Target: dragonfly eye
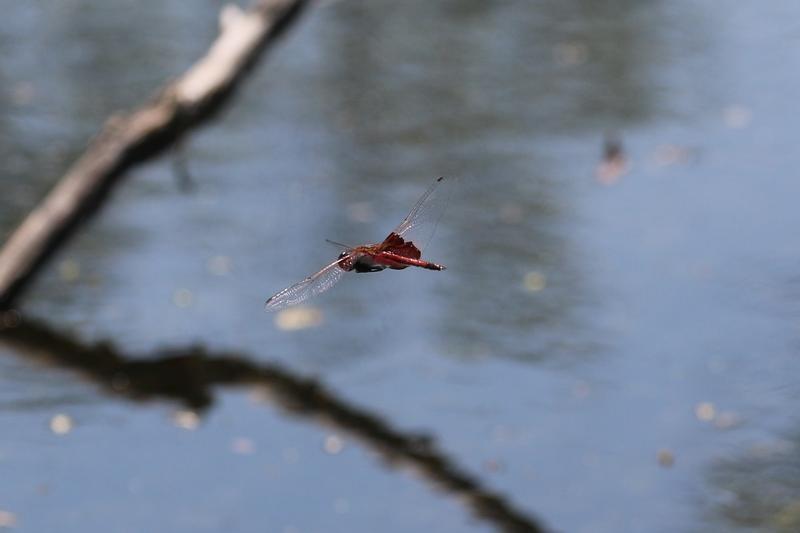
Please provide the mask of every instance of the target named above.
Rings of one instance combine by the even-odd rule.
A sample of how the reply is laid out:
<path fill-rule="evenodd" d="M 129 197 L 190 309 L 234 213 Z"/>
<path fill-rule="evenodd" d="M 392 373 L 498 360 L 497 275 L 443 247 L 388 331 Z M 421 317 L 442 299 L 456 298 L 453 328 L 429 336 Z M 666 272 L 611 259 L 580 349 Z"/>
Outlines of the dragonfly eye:
<path fill-rule="evenodd" d="M 338 257 L 339 260 L 346 258 L 349 254 L 349 252 L 347 251 L 343 251 Z"/>

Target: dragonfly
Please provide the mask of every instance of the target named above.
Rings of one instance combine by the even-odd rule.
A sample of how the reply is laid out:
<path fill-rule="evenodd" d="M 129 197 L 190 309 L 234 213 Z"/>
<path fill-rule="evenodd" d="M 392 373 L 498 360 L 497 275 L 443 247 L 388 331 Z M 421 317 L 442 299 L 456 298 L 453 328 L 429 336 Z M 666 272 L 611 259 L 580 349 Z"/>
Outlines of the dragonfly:
<path fill-rule="evenodd" d="M 265 303 L 265 310 L 274 311 L 298 304 L 331 288 L 348 272 L 364 273 L 377 272 L 386 269 L 401 270 L 411 266 L 436 271 L 444 271 L 446 266 L 421 259 L 422 249 L 431 238 L 442 215 L 447 201 L 446 186 L 450 180 L 440 176 L 426 191 L 399 225 L 380 243 L 363 245 L 352 247 L 329 241 L 345 248 L 337 259 L 317 272 L 271 296 Z"/>

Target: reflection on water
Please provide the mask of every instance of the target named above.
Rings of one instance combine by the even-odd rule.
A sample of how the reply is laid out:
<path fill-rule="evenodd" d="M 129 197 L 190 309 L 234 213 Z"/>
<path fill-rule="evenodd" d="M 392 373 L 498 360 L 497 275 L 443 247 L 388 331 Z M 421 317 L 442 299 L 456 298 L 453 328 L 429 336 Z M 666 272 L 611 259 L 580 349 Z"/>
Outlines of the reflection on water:
<path fill-rule="evenodd" d="M 573 334 L 590 327 L 579 318 L 581 305 L 591 299 L 581 266 L 583 259 L 569 237 L 578 217 L 572 196 L 580 193 L 568 183 L 577 176 L 557 175 L 547 155 L 546 136 L 554 131 L 594 131 L 598 126 L 615 128 L 650 118 L 653 93 L 650 71 L 661 37 L 665 13 L 655 4 L 645 9 L 631 1 L 600 7 L 588 2 L 545 3 L 533 10 L 468 1 L 448 8 L 422 3 L 401 11 L 382 5 L 390 13 L 358 3 L 346 3 L 331 16 L 338 24 L 325 32 L 326 45 L 336 52 L 324 66 L 327 108 L 335 111 L 337 158 L 343 165 L 340 184 L 344 192 L 365 187 L 362 176 L 379 183 L 410 175 L 419 178 L 420 169 L 463 177 L 462 189 L 443 224 L 454 258 L 448 290 L 451 316 L 445 334 L 457 353 L 535 360 L 590 350 L 594 343 Z M 524 278 L 533 272 L 546 278 L 547 291 L 525 291 Z M 413 58 L 412 65 L 396 65 L 396 55 Z M 437 16 L 446 16 L 449 32 L 437 27 Z M 504 31 L 487 31 L 487 23 Z M 381 80 L 380 91 L 369 80 Z M 413 28 L 415 40 L 405 38 Z M 381 197 L 368 189 L 367 197 Z"/>
<path fill-rule="evenodd" d="M 593 298 L 581 255 L 571 238 L 580 216 L 574 207 L 575 177 L 555 171 L 546 138 L 554 132 L 591 133 L 649 120 L 660 111 L 653 108 L 658 96 L 652 77 L 662 61 L 665 18 L 670 14 L 658 4 L 571 2 L 546 2 L 533 8 L 463 1 L 459 4 L 431 6 L 419 2 L 400 11 L 382 3 L 384 10 L 358 3 L 345 3 L 330 16 L 336 24 L 322 35 L 333 52 L 329 63 L 323 64 L 326 108 L 336 112 L 330 119 L 337 128 L 331 142 L 341 146 L 336 155 L 341 196 L 366 188 L 365 196 L 386 203 L 377 184 L 404 179 L 428 180 L 422 171 L 462 177 L 462 184 L 438 237 L 453 254 L 448 301 L 452 310 L 443 335 L 456 352 L 467 356 L 486 355 L 530 360 L 555 359 L 598 349 L 590 325 L 580 318 Z M 525 276 L 543 275 L 547 290 L 526 290 Z M 448 21 L 443 29 L 437 15 Z M 380 91 L 371 80 L 381 80 Z"/>
<path fill-rule="evenodd" d="M 427 435 L 403 434 L 376 415 L 339 399 L 317 381 L 296 376 L 289 371 L 274 365 L 256 365 L 249 362 L 251 358 L 232 353 L 214 354 L 197 347 L 173 350 L 147 357 L 148 361 L 137 361 L 119 351 L 110 343 L 86 345 L 41 323 L 24 319 L 19 323 L 15 315 L 14 326 L 0 329 L 0 340 L 15 347 L 19 353 L 46 363 L 79 372 L 81 376 L 99 384 L 112 394 L 139 400 L 162 398 L 179 400 L 192 410 L 203 411 L 213 404 L 213 390 L 217 385 L 261 387 L 260 395 L 294 415 L 322 421 L 360 440 L 389 463 L 410 469 L 439 488 L 455 496 L 468 505 L 476 516 L 505 531 L 535 533 L 543 530 L 534 519 L 517 510 L 502 497 L 483 487 L 481 482 L 462 470 L 437 448 L 433 439 Z M 65 434 L 71 430 L 72 422 L 65 414 L 54 416 L 51 428 L 54 433 Z M 191 418 L 181 423 L 194 427 L 198 423 Z M 17 409 L 21 407 L 20 403 L 3 407 Z M 37 403 L 40 408 L 47 404 Z"/>
<path fill-rule="evenodd" d="M 753 528 L 760 531 L 793 532 L 800 530 L 800 440 L 795 436 L 787 439 L 767 442 L 753 446 L 742 455 L 718 461 L 711 470 L 711 481 L 717 492 L 711 510 L 716 513 L 716 522 L 721 523 L 721 531 L 733 527 Z"/>
<path fill-rule="evenodd" d="M 480 207 L 460 213 L 455 222 L 455 234 L 471 234 L 473 238 L 459 242 L 455 249 L 454 263 L 459 265 L 447 286 L 453 296 L 449 300 L 454 318 L 446 327 L 445 335 L 461 343 L 457 352 L 467 356 L 487 356 L 510 357 L 533 361 L 545 358 L 558 359 L 579 350 L 580 341 L 569 344 L 577 337 L 568 333 L 582 331 L 581 339 L 587 333 L 586 326 L 582 326 L 576 310 L 585 300 L 586 285 L 575 261 L 579 259 L 565 233 L 569 226 L 570 213 L 552 209 L 549 200 L 563 188 L 545 178 L 526 184 L 505 176 L 495 176 L 496 188 L 489 190 L 465 187 L 466 204 Z"/>

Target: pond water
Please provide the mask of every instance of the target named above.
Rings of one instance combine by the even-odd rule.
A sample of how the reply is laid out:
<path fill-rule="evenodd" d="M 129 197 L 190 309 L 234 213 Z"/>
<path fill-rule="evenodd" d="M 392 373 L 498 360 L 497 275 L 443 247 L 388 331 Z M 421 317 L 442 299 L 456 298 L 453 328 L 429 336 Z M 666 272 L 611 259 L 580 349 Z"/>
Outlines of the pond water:
<path fill-rule="evenodd" d="M 0 522 L 22 531 L 268 531 L 272 532 L 469 531 L 540 527 L 564 532 L 800 531 L 800 383 L 800 215 L 796 121 L 800 31 L 797 2 L 617 1 L 397 2 L 328 1 L 312 8 L 268 55 L 223 115 L 166 157 L 133 170 L 101 214 L 54 259 L 22 303 L 23 312 L 91 346 L 102 339 L 114 342 L 114 358 L 70 360 L 70 346 L 39 342 L 47 333 L 36 330 L 32 343 L 0 342 Z M 198 58 L 215 36 L 219 3 L 64 1 L 5 2 L 0 32 L 0 233 L 6 236 L 74 160 L 111 112 L 135 107 Z M 264 313 L 265 298 L 336 258 L 326 238 L 352 243 L 380 241 L 438 175 L 456 177 L 449 206 L 424 256 L 449 268 L 350 276 L 293 315 Z M 622 155 L 602 167 L 604 145 L 616 138 Z M 177 178 L 181 159 L 190 178 Z"/>

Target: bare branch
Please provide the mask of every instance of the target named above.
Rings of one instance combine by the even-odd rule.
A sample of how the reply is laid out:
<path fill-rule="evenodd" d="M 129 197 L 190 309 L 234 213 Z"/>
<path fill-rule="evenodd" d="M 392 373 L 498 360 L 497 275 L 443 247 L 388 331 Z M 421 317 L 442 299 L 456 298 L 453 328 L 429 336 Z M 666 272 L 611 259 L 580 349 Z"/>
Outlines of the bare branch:
<path fill-rule="evenodd" d="M 122 353 L 109 342 L 89 345 L 45 325 L 21 316 L 14 310 L 0 315 L 0 342 L 12 347 L 17 354 L 34 359 L 38 362 L 72 370 L 114 395 L 136 400 L 159 399 L 177 400 L 196 410 L 208 409 L 213 403 L 215 386 L 261 387 L 273 404 L 291 414 L 329 426 L 355 439 L 378 454 L 392 466 L 410 469 L 443 491 L 458 498 L 475 516 L 491 523 L 500 531 L 535 533 L 545 531 L 536 520 L 514 506 L 504 497 L 485 487 L 481 481 L 457 465 L 428 435 L 405 432 L 394 427 L 379 415 L 340 398 L 319 381 L 298 376 L 290 370 L 274 364 L 251 362 L 262 358 L 234 352 L 214 353 L 197 346 L 162 351 L 142 356 Z"/>
<path fill-rule="evenodd" d="M 0 309 L 8 309 L 13 305 L 49 257 L 71 237 L 84 221 L 94 214 L 113 187 L 126 170 L 163 152 L 189 131 L 200 124 L 222 108 L 245 75 L 267 47 L 299 14 L 310 0 L 260 0 L 252 9 L 244 11 L 234 6 L 225 6 L 220 15 L 221 33 L 206 54 L 181 77 L 161 90 L 152 101 L 130 114 L 110 118 L 101 132 L 42 202 L 34 209 L 14 232 L 0 251 Z"/>

